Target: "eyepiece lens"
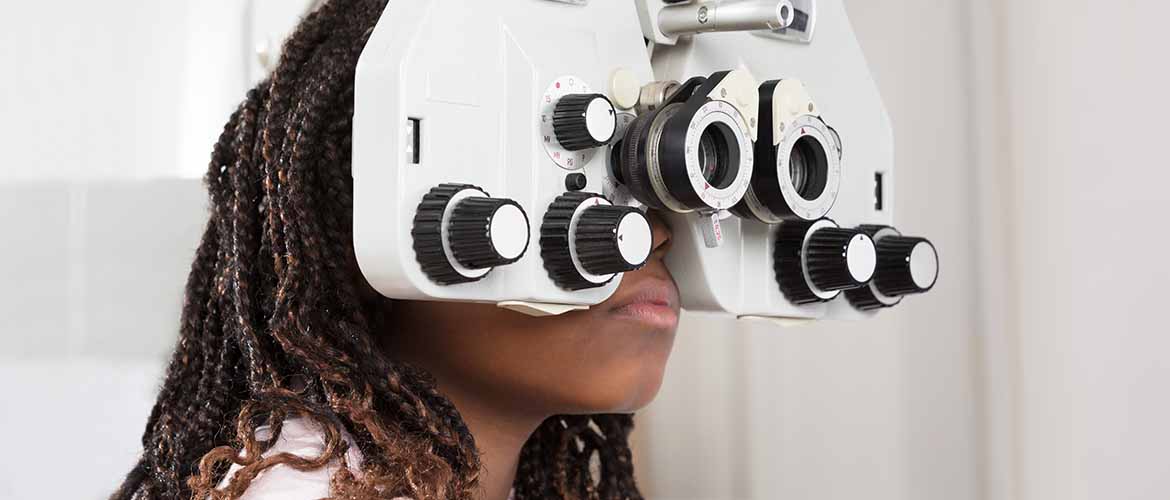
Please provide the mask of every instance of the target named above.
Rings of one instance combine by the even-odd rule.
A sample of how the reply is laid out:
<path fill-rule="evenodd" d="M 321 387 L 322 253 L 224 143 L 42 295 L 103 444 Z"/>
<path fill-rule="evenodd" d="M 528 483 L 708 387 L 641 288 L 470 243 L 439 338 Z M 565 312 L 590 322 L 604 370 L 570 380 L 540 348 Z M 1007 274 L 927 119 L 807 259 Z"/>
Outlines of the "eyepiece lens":
<path fill-rule="evenodd" d="M 804 136 L 797 140 L 790 155 L 789 164 L 789 174 L 794 189 L 805 200 L 814 200 L 820 197 L 826 188 L 828 176 L 828 159 L 826 151 L 817 140 L 809 136 Z"/>
<path fill-rule="evenodd" d="M 700 138 L 698 149 L 698 157 L 700 165 L 700 171 L 709 184 L 718 189 L 725 189 L 731 184 L 738 170 L 738 156 L 737 151 L 732 149 L 732 145 L 735 138 L 734 133 L 723 123 L 713 123 L 704 130 Z"/>

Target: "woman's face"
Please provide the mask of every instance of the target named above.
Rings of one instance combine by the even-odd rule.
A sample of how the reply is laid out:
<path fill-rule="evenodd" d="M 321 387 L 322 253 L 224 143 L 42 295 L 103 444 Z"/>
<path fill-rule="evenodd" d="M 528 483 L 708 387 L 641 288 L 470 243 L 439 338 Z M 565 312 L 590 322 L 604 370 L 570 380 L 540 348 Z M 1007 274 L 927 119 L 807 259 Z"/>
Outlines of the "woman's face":
<path fill-rule="evenodd" d="M 535 414 L 580 414 L 633 412 L 650 402 L 659 389 L 679 319 L 679 292 L 663 260 L 670 247 L 671 232 L 662 219 L 651 211 L 654 251 L 643 269 L 625 274 L 616 292 L 604 302 L 589 309 L 548 317 L 533 317 L 484 304 L 396 301 L 390 314 L 394 328 L 385 337 L 389 353 L 428 370 L 436 377 L 440 389 L 456 399 L 466 399 L 450 392 L 467 392 L 479 400 L 486 396 L 514 410 L 529 411 Z"/>

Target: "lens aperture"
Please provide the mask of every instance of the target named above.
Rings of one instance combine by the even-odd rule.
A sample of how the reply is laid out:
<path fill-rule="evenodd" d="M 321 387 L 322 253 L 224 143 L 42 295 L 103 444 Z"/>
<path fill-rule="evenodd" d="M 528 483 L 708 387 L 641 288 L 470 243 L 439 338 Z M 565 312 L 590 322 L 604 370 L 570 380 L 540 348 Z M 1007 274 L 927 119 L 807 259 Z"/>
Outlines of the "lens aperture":
<path fill-rule="evenodd" d="M 828 176 L 828 157 L 823 146 L 815 139 L 809 136 L 804 136 L 797 140 L 790 155 L 789 168 L 789 173 L 794 190 L 805 200 L 814 200 L 821 196 L 825 189 Z"/>
<path fill-rule="evenodd" d="M 734 173 L 738 168 L 738 149 L 734 149 L 730 146 L 735 139 L 733 131 L 723 123 L 712 123 L 703 132 L 700 138 L 698 153 L 701 173 L 709 184 L 718 189 L 723 189 L 729 186 L 734 178 Z"/>

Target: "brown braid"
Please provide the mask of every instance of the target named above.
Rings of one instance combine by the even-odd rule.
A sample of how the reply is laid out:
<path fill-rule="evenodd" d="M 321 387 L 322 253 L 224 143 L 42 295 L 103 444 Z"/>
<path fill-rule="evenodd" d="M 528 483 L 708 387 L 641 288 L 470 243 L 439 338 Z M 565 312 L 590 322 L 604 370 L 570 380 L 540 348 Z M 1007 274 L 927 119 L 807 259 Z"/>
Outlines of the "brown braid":
<path fill-rule="evenodd" d="M 261 471 L 281 463 L 299 470 L 316 470 L 335 460 L 345 465 L 343 432 L 352 435 L 364 458 L 360 475 L 342 466 L 331 480 L 336 498 L 471 498 L 478 485 L 480 464 L 475 442 L 453 404 L 438 392 L 428 374 L 389 359 L 374 339 L 384 329 L 386 304 L 360 277 L 352 249 L 352 184 L 350 168 L 354 73 L 358 58 L 387 0 L 330 0 L 299 24 L 270 79 L 254 88 L 229 120 L 215 146 L 205 181 L 210 195 L 210 217 L 188 277 L 177 346 L 142 439 L 143 454 L 112 499 L 238 498 Z M 516 499 L 639 499 L 627 439 L 633 425 L 630 415 L 550 417 L 524 445 L 515 486 Z M 324 429 L 325 452 L 312 460 L 287 454 L 263 455 L 279 434 L 282 420 L 296 416 L 311 418 Z M 215 489 L 232 463 L 242 466 L 225 488 Z M 259 426 L 269 425 L 273 434 L 262 442 L 255 433 Z"/>

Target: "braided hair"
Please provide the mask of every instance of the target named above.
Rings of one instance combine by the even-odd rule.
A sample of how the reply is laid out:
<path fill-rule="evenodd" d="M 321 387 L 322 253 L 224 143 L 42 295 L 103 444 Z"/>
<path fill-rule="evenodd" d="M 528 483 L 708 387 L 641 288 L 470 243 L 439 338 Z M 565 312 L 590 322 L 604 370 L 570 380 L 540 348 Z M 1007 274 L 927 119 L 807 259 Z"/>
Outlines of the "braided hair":
<path fill-rule="evenodd" d="M 143 435 L 141 457 L 112 499 L 236 498 L 259 473 L 280 463 L 305 472 L 341 462 L 330 483 L 336 498 L 470 499 L 476 490 L 481 467 L 475 441 L 453 403 L 437 391 L 433 379 L 423 371 L 391 359 L 375 339 L 388 323 L 388 304 L 360 277 L 352 247 L 351 141 L 356 63 L 388 0 L 329 0 L 303 20 L 284 47 L 280 62 L 269 79 L 254 87 L 229 119 L 212 152 L 205 183 L 210 195 L 210 217 L 188 276 L 177 345 Z M 555 416 L 542 423 L 522 448 L 514 490 L 516 499 L 639 499 L 627 440 L 633 425 L 630 415 Z M 264 455 L 279 435 L 282 421 L 292 417 L 312 418 L 324 431 L 325 451 L 312 459 L 284 453 Z M 364 457 L 360 474 L 353 474 L 345 460 L 347 432 Z M 233 463 L 241 467 L 224 488 L 217 488 Z M 265 424 L 273 431 L 262 440 L 255 431 Z"/>

